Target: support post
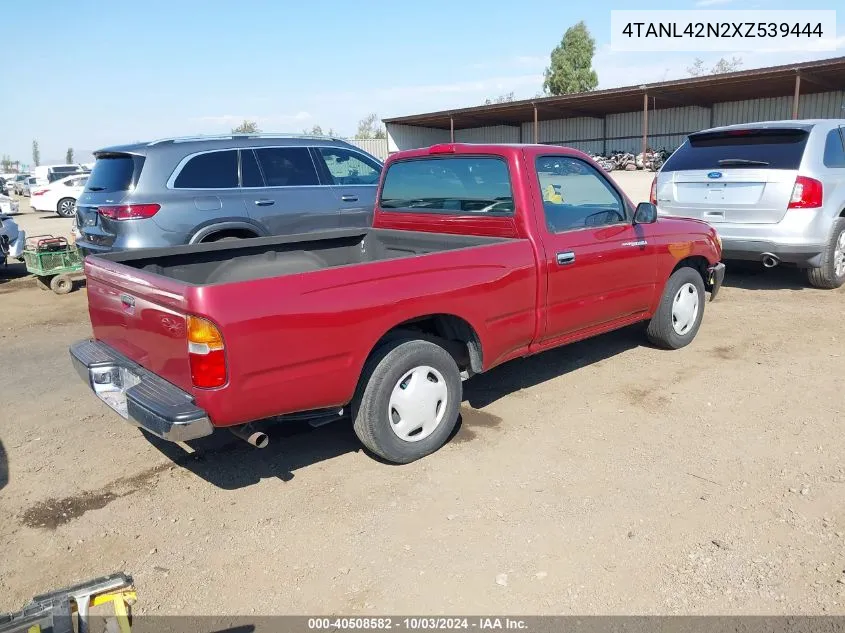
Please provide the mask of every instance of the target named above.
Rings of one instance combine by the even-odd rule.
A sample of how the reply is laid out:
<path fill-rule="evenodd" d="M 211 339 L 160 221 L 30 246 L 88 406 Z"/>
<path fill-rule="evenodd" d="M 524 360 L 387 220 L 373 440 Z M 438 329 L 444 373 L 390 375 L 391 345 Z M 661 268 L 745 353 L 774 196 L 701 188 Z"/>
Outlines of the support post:
<path fill-rule="evenodd" d="M 800 84 L 801 76 L 796 71 L 795 80 L 795 84 L 793 102 L 792 115 L 792 119 L 798 119 L 799 110 L 800 94 Z"/>
<path fill-rule="evenodd" d="M 607 156 L 607 118 L 605 115 L 602 119 L 602 156 L 608 157 Z"/>
<path fill-rule="evenodd" d="M 644 156 L 646 152 L 648 145 L 648 96 L 647 92 L 644 92 L 643 110 L 642 131 L 642 152 Z"/>
<path fill-rule="evenodd" d="M 450 142 L 453 143 L 455 142 L 454 125 L 454 120 L 452 116 L 450 116 Z"/>
<path fill-rule="evenodd" d="M 539 144 L 539 133 L 538 114 L 538 110 L 536 104 L 532 104 L 533 106 L 534 121 L 533 130 L 533 137 L 534 135 L 533 141 L 535 144 Z"/>

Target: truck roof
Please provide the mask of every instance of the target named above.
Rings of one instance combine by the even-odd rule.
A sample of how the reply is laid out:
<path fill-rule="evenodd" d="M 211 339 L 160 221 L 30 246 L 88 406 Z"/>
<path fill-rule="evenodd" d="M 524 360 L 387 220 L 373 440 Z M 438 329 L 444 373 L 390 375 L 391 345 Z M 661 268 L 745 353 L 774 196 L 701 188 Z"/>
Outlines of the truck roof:
<path fill-rule="evenodd" d="M 587 155 L 574 148 L 556 145 L 508 143 L 484 144 L 462 143 L 444 143 L 423 148 L 404 150 L 391 155 L 388 160 L 396 160 L 401 158 L 457 154 L 468 154 L 472 155 L 485 154 L 506 157 L 510 157 L 526 151 L 533 156 L 541 154 L 583 157 Z"/>

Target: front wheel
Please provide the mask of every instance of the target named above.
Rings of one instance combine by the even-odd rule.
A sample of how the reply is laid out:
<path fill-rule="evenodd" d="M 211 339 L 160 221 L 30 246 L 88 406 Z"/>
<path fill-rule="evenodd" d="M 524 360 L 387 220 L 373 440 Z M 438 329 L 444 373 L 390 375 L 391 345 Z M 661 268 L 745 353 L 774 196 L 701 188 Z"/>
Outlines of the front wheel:
<path fill-rule="evenodd" d="M 808 282 L 814 287 L 824 289 L 833 289 L 841 287 L 845 282 L 845 218 L 837 218 L 834 223 L 829 240 L 822 254 L 822 266 L 807 269 Z"/>
<path fill-rule="evenodd" d="M 689 344 L 697 334 L 703 317 L 705 298 L 705 289 L 703 279 L 697 270 L 689 267 L 683 267 L 673 273 L 667 282 L 658 308 L 648 325 L 647 334 L 648 338 L 654 345 L 667 349 L 679 349 Z"/>
<path fill-rule="evenodd" d="M 457 422 L 462 393 L 460 372 L 454 359 L 445 349 L 429 341 L 417 340 L 397 340 L 382 346 L 366 364 L 352 407 L 355 434 L 370 451 L 392 463 L 406 464 L 436 451 L 447 441 Z"/>
<path fill-rule="evenodd" d="M 76 201 L 72 198 L 64 198 L 59 201 L 57 205 L 57 214 L 63 218 L 67 218 L 72 217 L 75 211 L 75 207 Z"/>

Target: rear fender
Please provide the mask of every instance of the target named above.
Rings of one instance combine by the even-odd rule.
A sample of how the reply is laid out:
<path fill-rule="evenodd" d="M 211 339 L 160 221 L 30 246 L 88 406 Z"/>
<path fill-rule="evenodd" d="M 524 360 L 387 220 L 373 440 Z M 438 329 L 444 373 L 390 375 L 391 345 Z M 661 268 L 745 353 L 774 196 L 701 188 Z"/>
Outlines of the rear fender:
<path fill-rule="evenodd" d="M 201 242 L 210 235 L 224 231 L 241 230 L 249 231 L 253 233 L 258 237 L 266 237 L 268 234 L 260 224 L 244 219 L 239 219 L 225 220 L 215 219 L 199 226 L 188 242 L 190 244 L 196 244 Z"/>

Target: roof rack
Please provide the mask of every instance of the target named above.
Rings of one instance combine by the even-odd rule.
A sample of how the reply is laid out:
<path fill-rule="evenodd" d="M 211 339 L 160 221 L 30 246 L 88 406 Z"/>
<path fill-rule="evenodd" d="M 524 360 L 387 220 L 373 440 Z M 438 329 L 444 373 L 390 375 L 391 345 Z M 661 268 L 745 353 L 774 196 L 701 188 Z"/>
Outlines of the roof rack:
<path fill-rule="evenodd" d="M 167 143 L 176 143 L 209 140 L 226 140 L 256 138 L 290 138 L 313 139 L 330 140 L 341 141 L 346 140 L 339 137 L 325 135 L 307 134 L 285 133 L 229 133 L 231 134 L 208 135 L 197 135 L 178 137 L 172 137 L 157 139 L 146 144 L 150 146 Z"/>

